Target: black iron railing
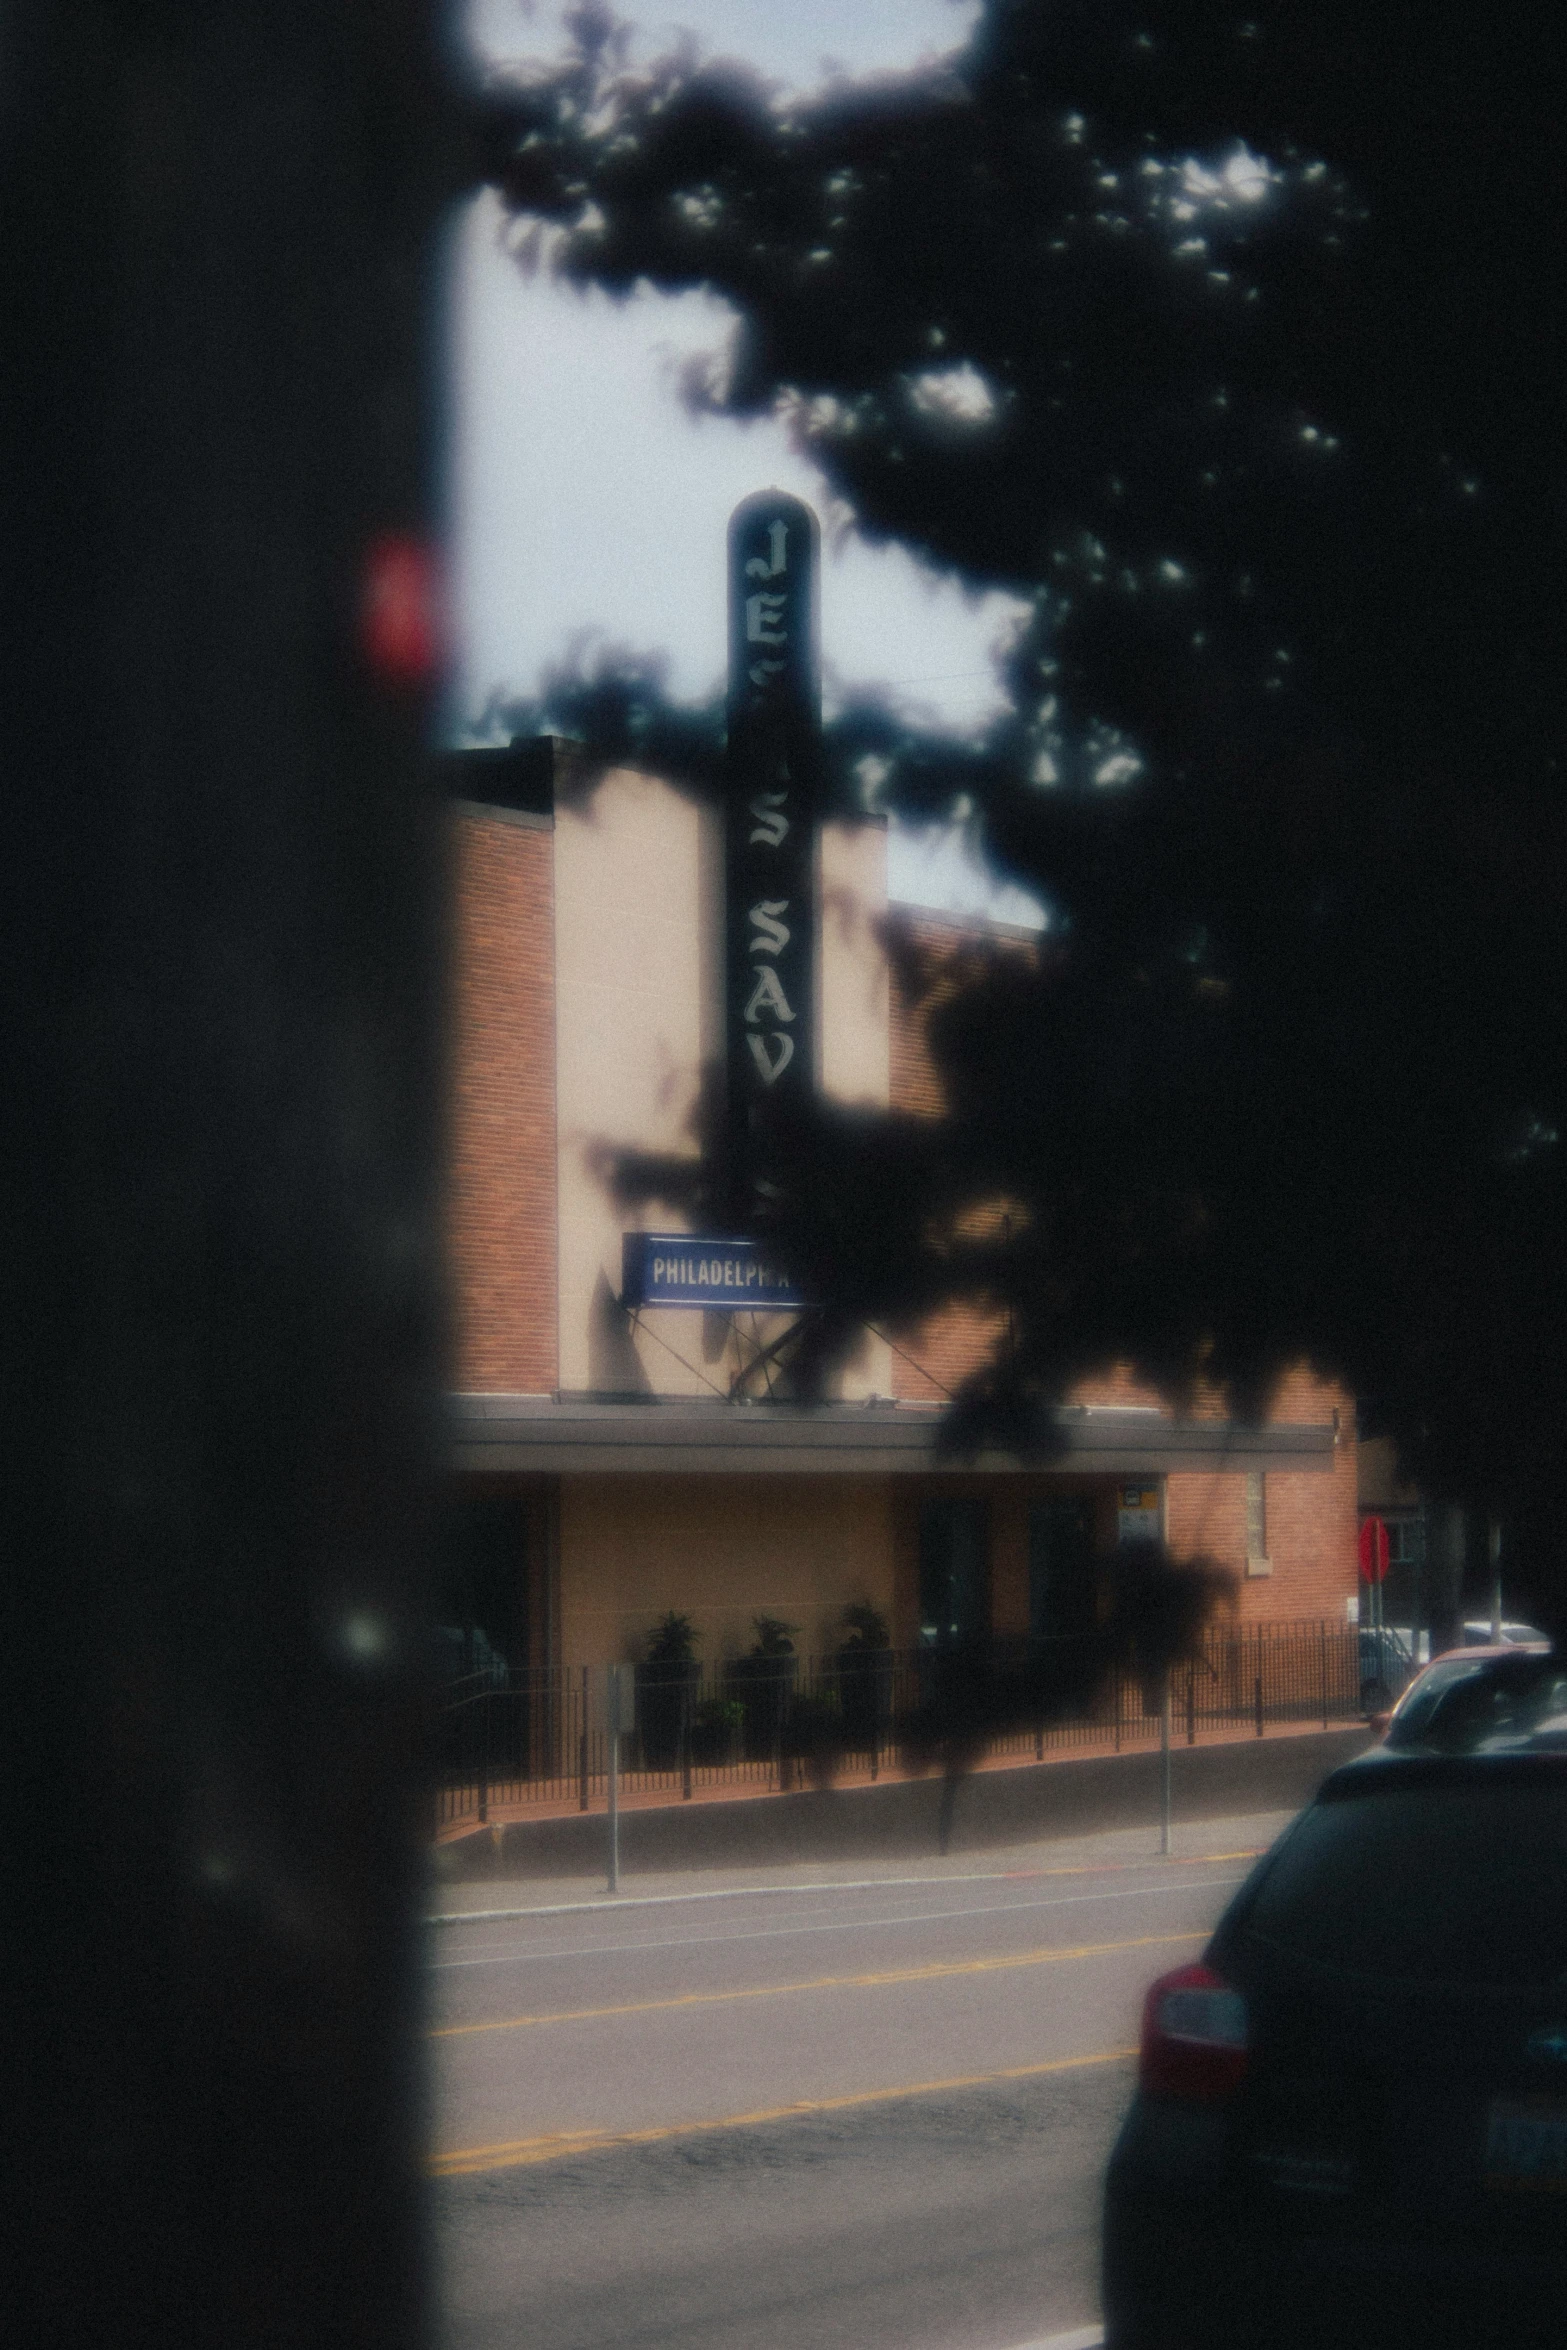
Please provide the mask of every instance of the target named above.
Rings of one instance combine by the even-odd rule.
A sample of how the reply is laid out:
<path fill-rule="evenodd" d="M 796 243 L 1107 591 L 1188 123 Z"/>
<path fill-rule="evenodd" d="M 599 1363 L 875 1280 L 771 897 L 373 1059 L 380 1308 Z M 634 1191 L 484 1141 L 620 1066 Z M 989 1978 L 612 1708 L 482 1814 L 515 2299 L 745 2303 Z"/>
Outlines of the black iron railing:
<path fill-rule="evenodd" d="M 953 1659 L 933 1649 L 851 1651 L 825 1657 L 742 1658 L 714 1666 L 638 1666 L 636 1728 L 621 1740 L 621 1790 L 679 1797 L 722 1786 L 788 1788 L 844 1778 L 873 1782 L 884 1770 L 931 1758 L 953 1694 Z M 491 1808 L 573 1800 L 585 1811 L 606 1798 L 608 1760 L 603 1667 L 563 1667 L 496 1678 L 476 1675 L 448 1686 L 437 1713 L 436 1824 L 486 1819 Z M 1193 1743 L 1201 1732 L 1352 1721 L 1397 1696 L 1408 1663 L 1367 1648 L 1367 1636 L 1342 1623 L 1311 1621 L 1217 1628 L 1171 1674 L 1172 1737 Z M 1158 1676 L 1116 1670 L 1080 1696 L 1069 1695 L 1081 1661 L 1064 1641 L 1041 1650 L 996 1643 L 978 1668 L 965 1658 L 979 1757 L 1037 1757 L 1075 1748 L 1139 1744 L 1159 1735 L 1163 1685 Z"/>

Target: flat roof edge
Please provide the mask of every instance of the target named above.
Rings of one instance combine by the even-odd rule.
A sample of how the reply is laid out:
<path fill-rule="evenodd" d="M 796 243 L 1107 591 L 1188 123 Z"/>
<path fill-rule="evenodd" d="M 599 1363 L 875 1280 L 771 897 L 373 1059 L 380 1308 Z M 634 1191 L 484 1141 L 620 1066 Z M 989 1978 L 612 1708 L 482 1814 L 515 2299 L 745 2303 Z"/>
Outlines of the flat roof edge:
<path fill-rule="evenodd" d="M 1059 1446 L 1021 1452 L 992 1447 L 961 1453 L 943 1445 L 943 1414 L 851 1405 L 821 1407 L 689 1405 L 678 1402 L 575 1403 L 528 1397 L 470 1396 L 453 1399 L 451 1439 L 455 1467 L 468 1471 L 622 1474 L 989 1475 L 1092 1473 L 1127 1477 L 1182 1472 L 1325 1471 L 1335 1459 L 1335 1431 L 1329 1423 L 1287 1423 L 1255 1430 L 1230 1423 L 1153 1421 L 1137 1412 L 1061 1413 L 1054 1421 Z"/>

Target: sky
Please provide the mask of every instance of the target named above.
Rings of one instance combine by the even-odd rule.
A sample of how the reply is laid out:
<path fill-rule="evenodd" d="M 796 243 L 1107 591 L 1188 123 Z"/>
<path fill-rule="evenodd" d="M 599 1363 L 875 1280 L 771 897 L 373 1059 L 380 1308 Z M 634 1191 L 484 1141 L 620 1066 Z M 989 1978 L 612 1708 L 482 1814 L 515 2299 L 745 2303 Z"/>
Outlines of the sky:
<path fill-rule="evenodd" d="M 493 196 L 470 205 L 454 229 L 448 293 L 453 435 L 448 497 L 453 562 L 457 724 L 471 723 L 493 698 L 529 693 L 545 667 L 585 638 L 667 658 L 669 690 L 679 699 L 707 699 L 724 668 L 724 532 L 731 509 L 753 490 L 778 486 L 810 501 L 823 523 L 822 640 L 826 708 L 849 686 L 886 685 L 911 715 L 975 729 L 1000 705 L 992 654 L 1007 641 L 1024 608 L 999 593 L 973 599 L 896 547 L 871 547 L 775 418 L 741 424 L 686 415 L 675 390 L 680 360 L 724 345 L 736 321 L 727 305 L 698 291 L 671 298 L 645 288 L 624 302 L 526 275 L 506 248 L 506 223 Z M 632 59 L 668 46 L 677 26 L 692 32 L 706 54 L 742 58 L 788 93 L 820 86 L 825 68 L 853 75 L 907 71 L 962 44 L 978 8 L 969 0 L 678 0 L 670 9 L 621 8 L 638 25 Z M 894 826 L 889 851 L 889 887 L 899 900 L 1036 926 L 1042 918 L 1033 898 L 988 874 L 971 839 L 958 830 Z M 476 60 L 500 68 L 546 61 L 560 48 L 560 0 L 470 0 L 465 35 Z"/>

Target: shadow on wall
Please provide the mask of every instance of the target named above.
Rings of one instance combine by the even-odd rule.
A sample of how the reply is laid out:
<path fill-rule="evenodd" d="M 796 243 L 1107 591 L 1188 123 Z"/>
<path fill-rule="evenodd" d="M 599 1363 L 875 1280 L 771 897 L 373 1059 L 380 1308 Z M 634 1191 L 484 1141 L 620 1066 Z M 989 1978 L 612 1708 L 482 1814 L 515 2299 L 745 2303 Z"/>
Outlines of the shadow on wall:
<path fill-rule="evenodd" d="M 613 1292 L 602 1268 L 593 1291 L 589 1320 L 589 1381 L 594 1394 L 651 1396 L 654 1390 L 631 1337 L 630 1317 Z"/>
<path fill-rule="evenodd" d="M 701 1352 L 703 1361 L 708 1364 L 720 1362 L 729 1349 L 733 1334 L 733 1320 L 731 1315 L 716 1311 L 704 1311 L 701 1318 Z"/>

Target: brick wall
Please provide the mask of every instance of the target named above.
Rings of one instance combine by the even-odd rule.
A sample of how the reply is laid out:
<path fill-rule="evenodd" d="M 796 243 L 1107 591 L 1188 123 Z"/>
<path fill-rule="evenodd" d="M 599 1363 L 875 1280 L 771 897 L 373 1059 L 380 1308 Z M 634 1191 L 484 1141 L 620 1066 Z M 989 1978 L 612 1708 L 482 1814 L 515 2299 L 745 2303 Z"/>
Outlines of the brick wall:
<path fill-rule="evenodd" d="M 453 815 L 450 982 L 447 1236 L 453 1305 L 453 1384 L 458 1390 L 544 1393 L 557 1386 L 555 1051 L 553 833 L 547 823 L 466 806 Z"/>
<path fill-rule="evenodd" d="M 1323 1423 L 1338 1415 L 1338 1438 L 1330 1470 L 1302 1472 L 1268 1471 L 1263 1485 L 1269 1576 L 1246 1576 L 1246 1481 L 1244 1475 L 1197 1473 L 1170 1476 L 1166 1488 L 1167 1537 L 1176 1556 L 1208 1555 L 1235 1572 L 1242 1620 L 1344 1619 L 1346 1598 L 1357 1591 L 1357 1486 L 1355 1417 L 1347 1392 L 1302 1368 L 1285 1375 L 1269 1415 L 1278 1422 Z"/>
<path fill-rule="evenodd" d="M 900 907 L 889 911 L 887 937 L 891 982 L 891 1100 L 894 1108 L 916 1115 L 943 1116 L 948 1107 L 944 1086 L 928 1040 L 928 1021 L 956 994 L 1019 957 L 1034 961 L 1040 952 L 1037 934 L 1005 925 L 996 926 Z"/>
<path fill-rule="evenodd" d="M 931 1011 L 954 992 L 953 962 L 964 941 L 961 931 L 936 917 L 902 910 L 888 919 L 891 972 L 890 1045 L 890 1097 L 893 1110 L 933 1117 L 944 1115 L 947 1106 L 945 1092 L 928 1041 L 926 1024 Z"/>
<path fill-rule="evenodd" d="M 898 1351 L 892 1356 L 892 1392 L 895 1400 L 939 1404 L 956 1395 L 964 1380 L 988 1361 L 1006 1333 L 1005 1312 L 960 1301 L 941 1310 L 911 1328 L 899 1329 L 895 1334 Z"/>

